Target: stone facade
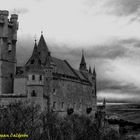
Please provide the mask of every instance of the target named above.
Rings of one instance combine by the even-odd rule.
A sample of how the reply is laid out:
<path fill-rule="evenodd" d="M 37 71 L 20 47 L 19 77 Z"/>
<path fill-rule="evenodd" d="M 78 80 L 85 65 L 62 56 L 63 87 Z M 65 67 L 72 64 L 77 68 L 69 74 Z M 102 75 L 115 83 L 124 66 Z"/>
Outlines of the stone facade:
<path fill-rule="evenodd" d="M 11 16 L 10 21 L 8 18 L 9 12 L 7 11 L 0 11 L 0 94 L 4 93 L 9 94 L 9 93 L 13 93 L 13 87 L 14 77 L 16 62 L 16 45 L 17 37 L 18 21 L 17 23 L 18 16 L 14 14 L 12 15 Z"/>
<path fill-rule="evenodd" d="M 42 33 L 38 45 L 36 41 L 35 42 L 33 52 L 30 58 L 26 63 L 26 64 L 20 67 L 16 65 L 16 42 L 17 38 L 18 20 L 17 22 L 18 16 L 16 15 L 11 15 L 10 21 L 8 18 L 8 11 L 0 11 L 0 98 L 2 104 L 11 102 L 17 100 L 24 100 L 22 101 L 28 100 L 32 102 L 40 105 L 43 109 L 47 108 L 47 109 L 59 112 L 66 112 L 70 109 L 75 112 L 87 113 L 94 112 L 96 108 L 96 75 L 95 68 L 92 73 L 91 68 L 87 69 L 85 60 L 84 53 L 82 53 L 81 64 L 80 62 L 79 70 L 75 70 L 66 60 L 62 60 L 51 56 L 51 52 L 50 52 Z"/>

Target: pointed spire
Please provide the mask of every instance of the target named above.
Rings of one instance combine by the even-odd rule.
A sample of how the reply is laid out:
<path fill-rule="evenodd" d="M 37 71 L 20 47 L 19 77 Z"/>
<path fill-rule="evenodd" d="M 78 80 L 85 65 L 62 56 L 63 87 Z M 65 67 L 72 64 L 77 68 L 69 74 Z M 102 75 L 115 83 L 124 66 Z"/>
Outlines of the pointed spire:
<path fill-rule="evenodd" d="M 49 52 L 49 50 L 46 43 L 43 35 L 43 31 L 41 31 L 41 36 L 39 40 L 38 46 L 39 48 L 43 48 L 47 51 Z"/>
<path fill-rule="evenodd" d="M 85 63 L 84 51 L 82 49 L 82 56 L 79 69 L 82 70 L 87 71 L 86 62 Z"/>
<path fill-rule="evenodd" d="M 89 73 L 92 73 L 91 68 L 91 66 L 89 66 Z"/>
<path fill-rule="evenodd" d="M 28 62 L 27 61 L 26 67 L 28 67 L 28 71 L 33 72 L 42 72 L 41 60 L 40 59 L 38 50 L 36 38 L 35 41 L 33 52 L 31 57 Z"/>
<path fill-rule="evenodd" d="M 46 58 L 49 54 L 50 56 L 50 52 L 47 45 L 43 35 L 43 31 L 41 31 L 41 34 L 38 45 L 38 50 L 40 55 L 41 63 L 44 64 L 45 64 Z"/>
<path fill-rule="evenodd" d="M 94 65 L 93 74 L 94 75 L 96 76 L 96 72 L 95 67 Z"/>
<path fill-rule="evenodd" d="M 35 42 L 33 51 L 32 56 L 37 55 L 38 55 L 37 46 L 37 40 L 35 38 Z"/>
<path fill-rule="evenodd" d="M 82 50 L 82 55 L 81 64 L 84 64 L 85 63 L 84 50 Z"/>

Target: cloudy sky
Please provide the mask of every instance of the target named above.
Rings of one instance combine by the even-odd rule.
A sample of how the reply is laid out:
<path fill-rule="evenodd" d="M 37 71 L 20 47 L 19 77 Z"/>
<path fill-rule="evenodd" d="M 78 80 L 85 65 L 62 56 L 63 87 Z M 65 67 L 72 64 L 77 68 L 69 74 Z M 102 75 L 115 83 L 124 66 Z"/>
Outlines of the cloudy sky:
<path fill-rule="evenodd" d="M 91 65 L 92 67 L 96 66 L 98 85 L 98 98 L 101 99 L 105 97 L 109 100 L 130 101 L 140 101 L 140 0 L 9 0 L 0 0 L 0 9 L 6 9 L 10 11 L 10 13 L 19 13 L 19 29 L 18 33 L 17 54 L 19 66 L 25 63 L 31 54 L 33 47 L 35 37 L 39 39 L 42 30 L 44 35 L 44 36 L 53 56 L 56 56 L 60 58 L 67 59 L 71 63 L 74 68 L 78 68 L 80 63 L 81 55 L 81 50 L 84 49 L 87 63 L 87 66 Z"/>

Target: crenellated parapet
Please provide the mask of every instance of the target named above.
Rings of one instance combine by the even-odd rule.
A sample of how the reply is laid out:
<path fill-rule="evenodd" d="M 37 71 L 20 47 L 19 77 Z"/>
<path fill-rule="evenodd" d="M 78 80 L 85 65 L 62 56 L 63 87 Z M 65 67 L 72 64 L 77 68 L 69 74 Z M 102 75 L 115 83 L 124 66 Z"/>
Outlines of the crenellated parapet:
<path fill-rule="evenodd" d="M 9 16 L 9 12 L 6 10 L 0 10 L 0 37 L 3 38 L 7 38 L 12 41 L 16 41 L 17 39 L 18 22 L 18 15 L 14 14 L 11 15 L 10 19 L 8 18 Z"/>

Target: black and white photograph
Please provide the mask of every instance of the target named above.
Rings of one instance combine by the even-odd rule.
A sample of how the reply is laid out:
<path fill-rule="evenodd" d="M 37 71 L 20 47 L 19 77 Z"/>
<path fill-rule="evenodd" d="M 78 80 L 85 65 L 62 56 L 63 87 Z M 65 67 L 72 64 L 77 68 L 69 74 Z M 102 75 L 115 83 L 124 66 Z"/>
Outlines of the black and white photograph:
<path fill-rule="evenodd" d="M 0 0 L 0 140 L 92 140 L 140 140 L 140 0 Z"/>

